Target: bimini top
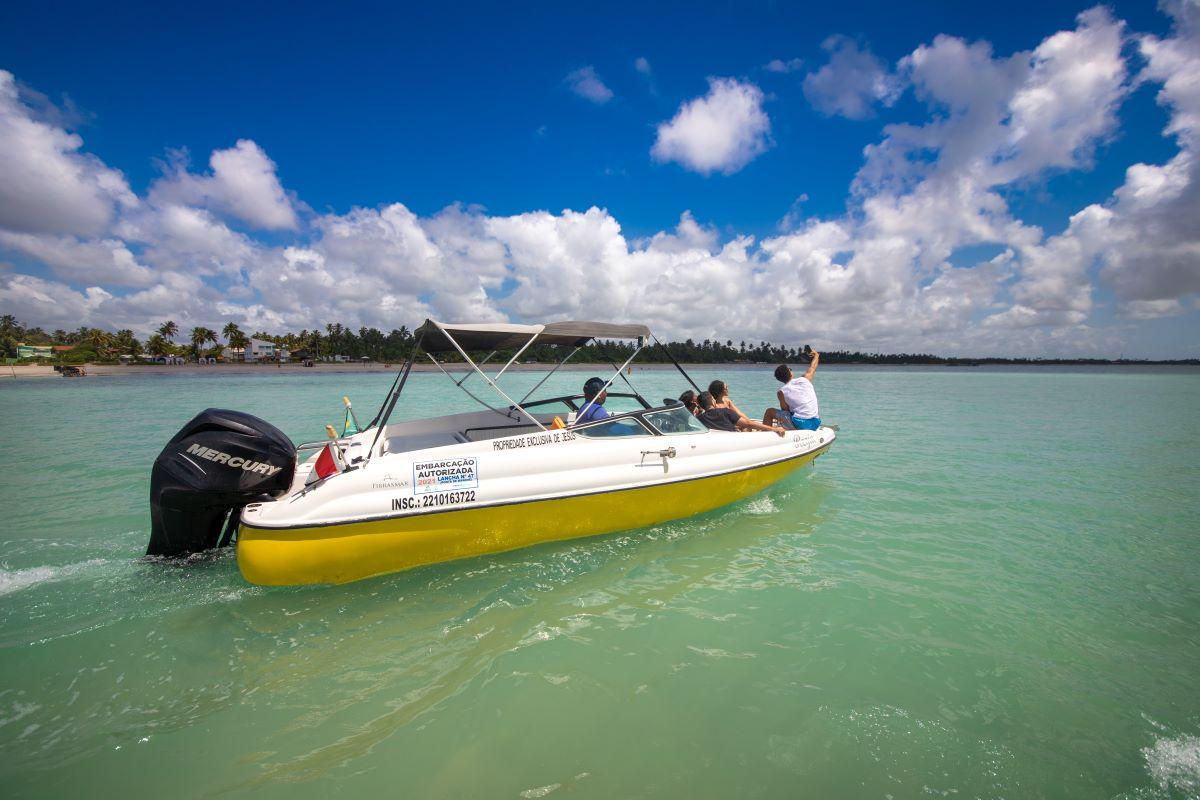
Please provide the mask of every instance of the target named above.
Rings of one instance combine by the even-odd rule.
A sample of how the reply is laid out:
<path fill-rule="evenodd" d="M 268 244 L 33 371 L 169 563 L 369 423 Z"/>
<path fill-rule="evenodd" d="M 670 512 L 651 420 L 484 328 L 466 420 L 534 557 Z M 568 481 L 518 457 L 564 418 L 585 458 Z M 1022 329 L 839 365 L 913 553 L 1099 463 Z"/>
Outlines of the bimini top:
<path fill-rule="evenodd" d="M 421 341 L 421 348 L 427 352 L 437 353 L 455 350 L 454 341 L 465 351 L 487 351 L 522 348 L 536 335 L 536 344 L 581 346 L 594 339 L 640 339 L 650 337 L 648 326 L 633 324 L 616 324 L 586 321 L 569 321 L 530 325 L 499 323 L 442 323 L 427 319 L 413 334 Z"/>

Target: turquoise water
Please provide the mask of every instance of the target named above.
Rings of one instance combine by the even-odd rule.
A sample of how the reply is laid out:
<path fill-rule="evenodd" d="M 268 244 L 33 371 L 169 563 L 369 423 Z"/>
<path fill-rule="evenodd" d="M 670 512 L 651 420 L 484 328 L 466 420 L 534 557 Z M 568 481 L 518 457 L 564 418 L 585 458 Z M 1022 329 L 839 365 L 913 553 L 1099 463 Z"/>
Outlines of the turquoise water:
<path fill-rule="evenodd" d="M 758 497 L 710 514 L 657 527 L 432 567 L 345 586 L 271 589 L 244 584 L 230 552 L 180 565 L 139 561 L 148 537 L 148 469 L 161 446 L 192 414 L 208 406 L 234 407 L 270 419 L 299 441 L 319 438 L 324 424 L 340 422 L 340 395 L 350 393 L 365 422 L 390 382 L 390 375 L 168 375 L 0 382 L 0 781 L 6 797 L 515 797 L 1196 797 L 1200 791 L 1200 371 L 825 369 L 817 376 L 823 416 L 842 428 L 830 455 Z M 467 407 L 443 375 L 415 375 L 399 413 L 414 417 Z M 742 410 L 759 413 L 775 394 L 769 369 L 723 371 Z M 635 372 L 648 397 L 684 389 L 672 372 Z M 572 389 L 582 376 L 573 372 L 556 385 Z"/>

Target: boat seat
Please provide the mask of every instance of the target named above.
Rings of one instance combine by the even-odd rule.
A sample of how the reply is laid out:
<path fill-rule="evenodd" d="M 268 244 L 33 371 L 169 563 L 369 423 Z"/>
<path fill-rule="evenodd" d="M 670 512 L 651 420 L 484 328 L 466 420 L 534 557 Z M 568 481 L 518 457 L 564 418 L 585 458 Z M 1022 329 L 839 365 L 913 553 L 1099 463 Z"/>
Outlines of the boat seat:
<path fill-rule="evenodd" d="M 391 453 L 406 452 L 429 448 L 446 446 L 470 442 L 461 432 L 437 432 L 431 433 L 406 435 L 389 437 L 386 441 L 386 447 L 385 452 Z"/>

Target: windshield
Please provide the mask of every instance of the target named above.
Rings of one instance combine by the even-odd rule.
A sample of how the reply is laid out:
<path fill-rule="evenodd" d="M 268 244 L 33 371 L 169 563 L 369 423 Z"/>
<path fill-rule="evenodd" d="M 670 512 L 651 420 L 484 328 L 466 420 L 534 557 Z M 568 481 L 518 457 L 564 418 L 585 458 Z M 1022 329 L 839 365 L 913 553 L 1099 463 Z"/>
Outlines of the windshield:
<path fill-rule="evenodd" d="M 575 433 L 580 436 L 591 438 L 601 438 L 650 435 L 650 431 L 642 425 L 633 417 L 625 417 L 576 429 Z"/>
<path fill-rule="evenodd" d="M 681 406 L 664 410 L 645 414 L 644 419 L 650 423 L 660 432 L 665 435 L 707 432 L 707 428 L 689 411 Z"/>

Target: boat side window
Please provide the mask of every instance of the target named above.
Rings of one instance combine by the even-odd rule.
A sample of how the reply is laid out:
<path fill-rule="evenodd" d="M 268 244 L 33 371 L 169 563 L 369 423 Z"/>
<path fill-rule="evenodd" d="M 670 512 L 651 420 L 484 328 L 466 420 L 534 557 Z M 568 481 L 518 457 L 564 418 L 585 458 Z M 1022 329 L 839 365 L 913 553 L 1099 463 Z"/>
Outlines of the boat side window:
<path fill-rule="evenodd" d="M 689 411 L 684 406 L 677 406 L 665 410 L 644 414 L 644 419 L 649 422 L 660 432 L 665 435 L 699 433 L 707 432 L 707 427 Z"/>
<path fill-rule="evenodd" d="M 633 417 L 626 417 L 611 420 L 597 424 L 579 428 L 574 430 L 576 435 L 591 438 L 604 438 L 651 435 L 649 431 Z"/>

